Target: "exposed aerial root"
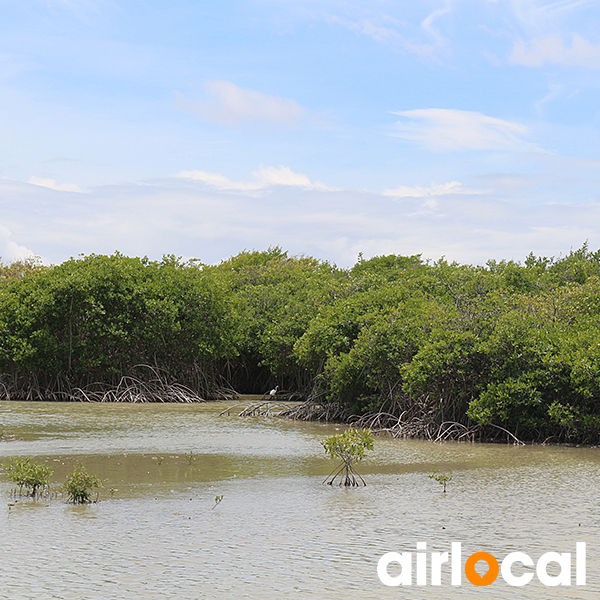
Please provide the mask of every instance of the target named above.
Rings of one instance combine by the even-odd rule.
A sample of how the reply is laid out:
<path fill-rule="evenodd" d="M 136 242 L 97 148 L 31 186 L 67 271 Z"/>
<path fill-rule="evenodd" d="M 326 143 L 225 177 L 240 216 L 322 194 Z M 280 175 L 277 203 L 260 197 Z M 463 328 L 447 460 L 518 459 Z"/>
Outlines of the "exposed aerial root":
<path fill-rule="evenodd" d="M 231 411 L 239 409 L 240 407 L 244 407 L 237 415 L 241 417 L 254 416 L 266 416 L 275 417 L 282 416 L 283 412 L 289 409 L 289 405 L 278 402 L 268 401 L 259 401 L 248 404 L 247 402 L 242 402 L 229 407 L 222 411 L 219 416 L 231 414 Z"/>
<path fill-rule="evenodd" d="M 366 486 L 366 483 L 360 474 L 355 471 L 352 465 L 346 462 L 342 462 L 327 476 L 323 482 L 329 485 L 333 485 L 337 477 L 341 478 L 338 485 L 348 487 L 357 487 L 361 485 Z"/>
<path fill-rule="evenodd" d="M 203 402 L 204 398 L 198 393 L 189 387 L 177 382 L 170 382 L 157 368 L 138 364 L 137 368 L 144 367 L 150 375 L 146 378 L 122 375 L 116 384 L 104 382 L 94 382 L 81 386 L 72 385 L 69 381 L 57 379 L 49 385 L 40 385 L 35 376 L 6 378 L 0 383 L 0 400 L 45 401 L 111 402 L 143 403 L 156 402 L 171 402 L 186 403 Z"/>
<path fill-rule="evenodd" d="M 311 394 L 306 401 L 296 406 L 288 407 L 287 411 L 283 411 L 279 416 L 295 420 L 310 421 L 341 422 L 347 421 L 349 414 L 349 410 L 347 406 L 337 402 L 323 402 L 318 399 L 324 394 Z"/>
<path fill-rule="evenodd" d="M 438 403 L 428 395 L 416 398 L 393 400 L 384 402 L 378 411 L 358 416 L 350 416 L 348 407 L 344 403 L 334 402 L 320 402 L 317 395 L 312 395 L 307 401 L 280 413 L 277 416 L 300 420 L 313 420 L 330 421 L 351 424 L 355 428 L 369 429 L 375 434 L 384 434 L 396 438 L 413 438 L 426 439 L 434 442 L 453 441 L 464 441 L 471 442 L 485 440 L 496 441 L 498 436 L 493 433 L 493 429 L 506 433 L 508 441 L 512 441 L 516 446 L 525 444 L 516 435 L 503 427 L 494 424 L 484 427 L 471 423 L 463 423 L 453 419 L 444 419 Z"/>

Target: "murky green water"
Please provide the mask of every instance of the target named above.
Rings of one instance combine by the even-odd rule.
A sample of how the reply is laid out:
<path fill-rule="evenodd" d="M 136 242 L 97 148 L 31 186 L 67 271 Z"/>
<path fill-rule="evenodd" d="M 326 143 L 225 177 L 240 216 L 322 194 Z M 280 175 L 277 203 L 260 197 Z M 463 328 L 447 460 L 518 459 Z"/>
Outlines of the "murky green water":
<path fill-rule="evenodd" d="M 99 405 L 2 402 L 0 406 L 0 456 L 31 455 L 53 466 L 58 484 L 78 461 L 105 480 L 98 504 L 72 507 L 60 499 L 12 502 L 9 483 L 0 476 L 0 599 L 139 600 L 246 599 L 376 599 L 533 598 L 598 599 L 600 591 L 600 449 L 460 444 L 436 445 L 419 441 L 377 440 L 373 456 L 359 467 L 369 486 L 349 491 L 320 483 L 333 466 L 324 456 L 319 441 L 336 430 L 333 426 L 217 416 L 226 405 Z M 427 542 L 427 551 L 449 551 L 452 541 L 463 542 L 463 560 L 474 551 L 488 551 L 499 559 L 518 549 L 537 559 L 544 551 L 574 552 L 576 541 L 588 542 L 586 587 L 545 587 L 536 580 L 522 588 L 510 587 L 500 578 L 489 587 L 475 587 L 463 578 L 463 586 L 451 587 L 445 572 L 442 587 L 387 588 L 378 581 L 376 570 L 378 558 L 387 551 L 415 551 L 417 542 Z M 447 495 L 428 476 L 434 467 L 454 473 Z M 223 501 L 213 510 L 216 495 L 223 495 Z"/>

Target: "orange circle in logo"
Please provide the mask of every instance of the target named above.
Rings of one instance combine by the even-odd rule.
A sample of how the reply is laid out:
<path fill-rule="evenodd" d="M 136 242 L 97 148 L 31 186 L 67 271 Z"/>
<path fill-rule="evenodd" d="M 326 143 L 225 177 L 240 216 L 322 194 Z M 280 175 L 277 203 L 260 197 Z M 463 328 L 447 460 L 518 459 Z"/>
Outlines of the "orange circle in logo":
<path fill-rule="evenodd" d="M 465 574 L 467 578 L 473 585 L 480 586 L 485 586 L 489 585 L 495 581 L 499 572 L 499 566 L 495 557 L 489 553 L 485 552 L 478 552 L 470 555 L 465 564 Z M 488 570 L 485 575 L 481 576 L 476 572 L 475 567 L 476 563 L 481 560 L 485 561 L 488 565 Z"/>

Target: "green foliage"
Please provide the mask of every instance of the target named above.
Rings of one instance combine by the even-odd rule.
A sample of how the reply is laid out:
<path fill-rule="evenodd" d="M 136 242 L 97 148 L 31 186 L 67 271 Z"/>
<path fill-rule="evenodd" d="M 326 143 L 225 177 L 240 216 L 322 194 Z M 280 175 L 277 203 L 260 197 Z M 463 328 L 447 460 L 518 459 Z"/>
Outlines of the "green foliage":
<path fill-rule="evenodd" d="M 46 488 L 49 484 L 53 471 L 49 466 L 40 463 L 32 462 L 31 457 L 27 456 L 22 458 L 16 457 L 9 459 L 9 462 L 3 465 L 7 476 L 9 480 L 18 485 L 22 493 L 23 487 L 29 496 L 34 497 L 38 494 L 40 490 Z"/>
<path fill-rule="evenodd" d="M 224 495 L 216 495 L 215 498 L 215 503 L 211 510 L 214 510 L 222 501 L 224 497 Z"/>
<path fill-rule="evenodd" d="M 452 475 L 441 472 L 436 467 L 428 477 L 431 479 L 433 479 L 443 486 L 443 493 L 446 493 L 446 489 L 448 484 L 452 481 Z"/>
<path fill-rule="evenodd" d="M 8 285 L 17 280 L 42 272 L 46 269 L 42 265 L 39 257 L 31 257 L 17 260 L 9 264 L 3 264 L 0 260 L 0 287 Z"/>
<path fill-rule="evenodd" d="M 388 255 L 359 260 L 349 271 L 307 256 L 292 256 L 276 246 L 265 251 L 245 251 L 213 267 L 167 255 L 160 262 L 118 254 L 81 256 L 57 266 L 43 267 L 34 259 L 0 267 L 0 397 L 27 400 L 63 390 L 103 384 L 117 386 L 126 374 L 149 380 L 157 373 L 214 397 L 224 388 L 257 394 L 274 387 L 310 394 L 323 403 L 332 403 L 332 414 L 360 415 L 381 409 L 417 421 L 430 432 L 445 421 L 482 425 L 484 438 L 504 428 L 524 439 L 598 443 L 600 439 L 600 255 L 585 245 L 558 257 L 528 255 L 524 262 L 489 260 L 484 266 L 462 265 L 441 259 L 433 263 L 416 256 Z"/>
<path fill-rule="evenodd" d="M 94 490 L 101 487 L 101 480 L 95 475 L 88 474 L 85 467 L 78 463 L 63 485 L 63 489 L 67 495 L 70 502 L 77 504 L 86 504 L 91 502 L 91 496 Z"/>
<path fill-rule="evenodd" d="M 451 420 L 463 413 L 470 400 L 477 395 L 481 387 L 481 376 L 484 372 L 485 356 L 478 351 L 476 334 L 468 330 L 464 331 L 453 329 L 437 329 L 427 342 L 423 344 L 410 363 L 403 370 L 405 392 L 414 396 L 433 394 L 446 406 L 445 419 Z"/>
<path fill-rule="evenodd" d="M 360 253 L 358 260 L 350 272 L 353 278 L 358 281 L 364 286 L 368 284 L 397 281 L 405 278 L 407 273 L 415 273 L 420 267 L 424 266 L 421 255 L 405 256 L 397 255 L 377 256 L 367 260 L 363 259 Z"/>
<path fill-rule="evenodd" d="M 349 428 L 341 434 L 332 435 L 321 442 L 326 453 L 332 458 L 342 460 L 339 466 L 330 474 L 326 480 L 328 484 L 332 485 L 336 478 L 340 475 L 340 484 L 347 487 L 359 485 L 359 481 L 366 485 L 361 476 L 356 473 L 353 466 L 354 463 L 363 459 L 367 450 L 373 450 L 374 442 L 370 429 L 359 429 Z"/>
<path fill-rule="evenodd" d="M 479 396 L 470 403 L 468 414 L 472 419 L 482 424 L 489 424 L 496 420 L 504 423 L 510 422 L 532 427 L 542 424 L 543 420 L 542 395 L 530 378 L 524 376 L 517 379 L 508 379 L 499 383 L 491 383 Z"/>
<path fill-rule="evenodd" d="M 225 290 L 195 263 L 183 263 L 171 256 L 156 262 L 116 254 L 112 256 L 93 255 L 72 260 L 14 281 L 0 292 L 0 364 L 7 372 L 35 373 L 37 381 L 51 381 L 60 376 L 80 385 L 120 377 L 139 364 L 157 365 L 173 373 L 190 372 L 198 365 L 235 354 L 232 317 L 227 313 Z"/>
<path fill-rule="evenodd" d="M 327 263 L 308 257 L 290 257 L 276 247 L 264 253 L 242 253 L 222 263 L 213 269 L 214 274 L 228 282 L 237 316 L 237 340 L 240 353 L 248 362 L 251 368 L 264 369 L 269 375 L 281 380 L 287 378 L 290 387 L 301 388 L 310 383 L 311 375 L 298 361 L 294 348 L 297 341 L 305 333 L 311 321 L 324 308 L 349 291 L 349 282 L 344 273 Z M 266 387 L 266 381 L 256 388 Z"/>
<path fill-rule="evenodd" d="M 339 458 L 345 461 L 353 461 L 363 459 L 367 450 L 373 450 L 374 441 L 370 429 L 359 429 L 349 428 L 341 434 L 336 434 L 329 437 L 321 442 L 327 454 L 332 458 Z"/>

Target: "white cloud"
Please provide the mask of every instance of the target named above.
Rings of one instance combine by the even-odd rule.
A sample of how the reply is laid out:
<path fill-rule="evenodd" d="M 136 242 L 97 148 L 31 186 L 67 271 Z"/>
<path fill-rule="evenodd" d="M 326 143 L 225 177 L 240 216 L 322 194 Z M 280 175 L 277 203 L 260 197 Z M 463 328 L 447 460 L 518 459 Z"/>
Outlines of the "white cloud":
<path fill-rule="evenodd" d="M 333 190 L 321 182 L 312 182 L 306 175 L 292 171 L 289 167 L 281 166 L 277 168 L 272 166 L 265 167 L 261 165 L 258 170 L 252 173 L 253 179 L 247 182 L 235 181 L 231 180 L 222 174 L 197 170 L 185 171 L 178 173 L 177 177 L 196 181 L 200 181 L 223 191 L 256 192 L 274 186 L 282 186 L 297 187 L 310 190 Z"/>
<path fill-rule="evenodd" d="M 220 190 L 247 191 L 255 191 L 262 188 L 261 186 L 255 182 L 236 182 L 219 173 L 210 172 L 199 170 L 191 170 L 187 171 L 182 171 L 176 175 L 177 177 L 190 180 L 203 182 Z"/>
<path fill-rule="evenodd" d="M 0 224 L 0 259 L 4 262 L 11 262 L 17 260 L 35 256 L 35 254 L 28 248 L 15 242 L 12 238 L 12 232 L 6 227 Z"/>
<path fill-rule="evenodd" d="M 206 97 L 204 101 L 193 101 L 186 98 L 181 94 L 177 94 L 175 105 L 176 109 L 194 114 L 204 119 L 231 126 L 255 121 L 270 122 L 288 125 L 296 125 L 300 118 L 307 115 L 307 111 L 292 99 L 273 96 L 247 88 L 242 88 L 229 81 L 209 81 L 204 84 Z"/>
<path fill-rule="evenodd" d="M 538 101 L 533 104 L 540 115 L 543 111 L 543 108 L 546 103 L 550 102 L 560 95 L 564 90 L 563 86 L 554 84 L 549 84 L 548 88 L 550 90 L 548 94 Z"/>
<path fill-rule="evenodd" d="M 110 186 L 93 189 L 89 194 L 66 197 L 59 203 L 53 201 L 55 193 L 50 189 L 0 179 L 0 211 L 5 229 L 0 228 L 0 253 L 11 259 L 29 252 L 30 247 L 47 262 L 59 262 L 79 253 L 112 253 L 117 249 L 125 254 L 157 258 L 166 253 L 198 258 L 207 263 L 213 263 L 247 248 L 263 249 L 277 244 L 293 253 L 304 253 L 331 260 L 342 266 L 352 265 L 361 250 L 367 255 L 385 253 L 416 254 L 435 259 L 442 255 L 461 262 L 481 263 L 490 258 L 522 259 L 531 251 L 543 255 L 554 255 L 580 245 L 587 238 L 592 248 L 600 247 L 600 202 L 582 200 L 583 193 L 568 203 L 548 202 L 548 189 L 538 189 L 548 175 L 541 174 L 521 193 L 511 193 L 508 188 L 486 181 L 493 190 L 483 195 L 469 194 L 455 182 L 412 188 L 423 195 L 398 199 L 378 193 L 352 190 L 327 193 L 305 187 L 280 185 L 274 194 L 259 194 L 255 197 L 189 185 L 181 179 L 155 181 L 145 185 Z M 572 187 L 571 178 L 552 179 L 550 198 L 560 198 Z M 440 209 L 430 206 L 439 197 L 441 193 Z"/>
<path fill-rule="evenodd" d="M 252 181 L 235 181 L 228 178 L 224 174 L 198 170 L 182 171 L 176 175 L 179 178 L 202 182 L 221 191 L 246 192 L 253 196 L 257 192 L 276 186 L 294 187 L 306 190 L 323 191 L 344 191 L 319 182 L 313 182 L 305 174 L 293 172 L 289 167 L 277 167 L 261 165 L 258 170 L 252 173 Z M 486 192 L 466 188 L 458 180 L 439 184 L 432 182 L 430 186 L 406 186 L 400 185 L 394 188 L 387 188 L 380 192 L 382 196 L 394 198 L 429 199 L 445 195 L 456 194 L 466 195 L 481 194 Z M 426 206 L 435 206 L 436 202 L 432 202 Z M 365 191 L 367 193 L 378 193 Z"/>
<path fill-rule="evenodd" d="M 566 46 L 561 36 L 557 34 L 550 36 L 534 38 L 526 42 L 522 40 L 516 42 L 509 58 L 510 63 L 532 67 L 541 67 L 547 64 L 574 67 L 582 67 L 592 69 L 600 69 L 600 44 L 594 44 L 588 41 L 578 34 L 572 34 L 571 46 Z"/>
<path fill-rule="evenodd" d="M 306 175 L 294 172 L 288 167 L 281 166 L 278 168 L 270 166 L 265 168 L 261 165 L 258 170 L 252 174 L 266 186 L 279 185 L 294 186 L 303 187 L 309 189 L 314 189 L 319 186 L 326 187 L 321 183 L 313 184 Z"/>
<path fill-rule="evenodd" d="M 524 25 L 535 28 L 540 28 L 564 18 L 565 14 L 571 12 L 597 4 L 597 0 L 510 0 L 510 3 L 516 17 Z"/>
<path fill-rule="evenodd" d="M 385 13 L 374 14 L 362 5 L 358 11 L 367 14 L 358 18 L 355 14 L 349 17 L 336 15 L 326 17 L 327 22 L 339 24 L 356 33 L 368 36 L 374 40 L 395 50 L 411 53 L 423 57 L 434 57 L 439 50 L 447 45 L 448 41 L 434 26 L 434 22 L 441 17 L 450 12 L 450 2 L 444 0 L 445 7 L 431 11 L 418 25 L 409 23 L 403 18 L 397 18 Z"/>
<path fill-rule="evenodd" d="M 391 135 L 416 142 L 429 149 L 436 150 L 490 150 L 543 152 L 539 145 L 525 140 L 529 133 L 529 129 L 521 124 L 487 116 L 477 112 L 446 109 L 420 109 L 392 113 L 411 120 L 407 122 L 397 122 Z"/>
<path fill-rule="evenodd" d="M 411 41 L 405 36 L 400 33 L 396 28 L 381 24 L 375 24 L 372 19 L 362 19 L 358 21 L 350 21 L 346 19 L 338 17 L 330 17 L 328 20 L 342 25 L 351 31 L 369 36 L 376 41 L 397 50 L 401 50 L 424 57 L 432 57 L 435 53 L 435 48 L 432 44 L 415 42 Z"/>
<path fill-rule="evenodd" d="M 479 191 L 465 189 L 461 183 L 457 181 L 453 181 L 441 184 L 432 183 L 429 187 L 417 186 L 401 186 L 391 189 L 385 189 L 382 195 L 387 196 L 401 198 L 429 198 L 451 194 L 479 194 Z"/>
<path fill-rule="evenodd" d="M 78 193 L 85 193 L 77 184 L 69 183 L 59 184 L 53 179 L 47 178 L 43 178 L 32 176 L 28 181 L 28 183 L 34 185 L 51 189 L 58 191 Z"/>
<path fill-rule="evenodd" d="M 441 9 L 437 9 L 431 12 L 421 23 L 421 27 L 433 37 L 436 41 L 438 45 L 444 45 L 447 41 L 439 32 L 438 30 L 433 27 L 433 22 L 451 11 L 450 2 L 447 2 L 446 7 Z"/>
<path fill-rule="evenodd" d="M 35 63 L 26 57 L 22 56 L 0 53 L 0 81 L 9 79 L 21 73 L 26 72 L 35 68 Z"/>

